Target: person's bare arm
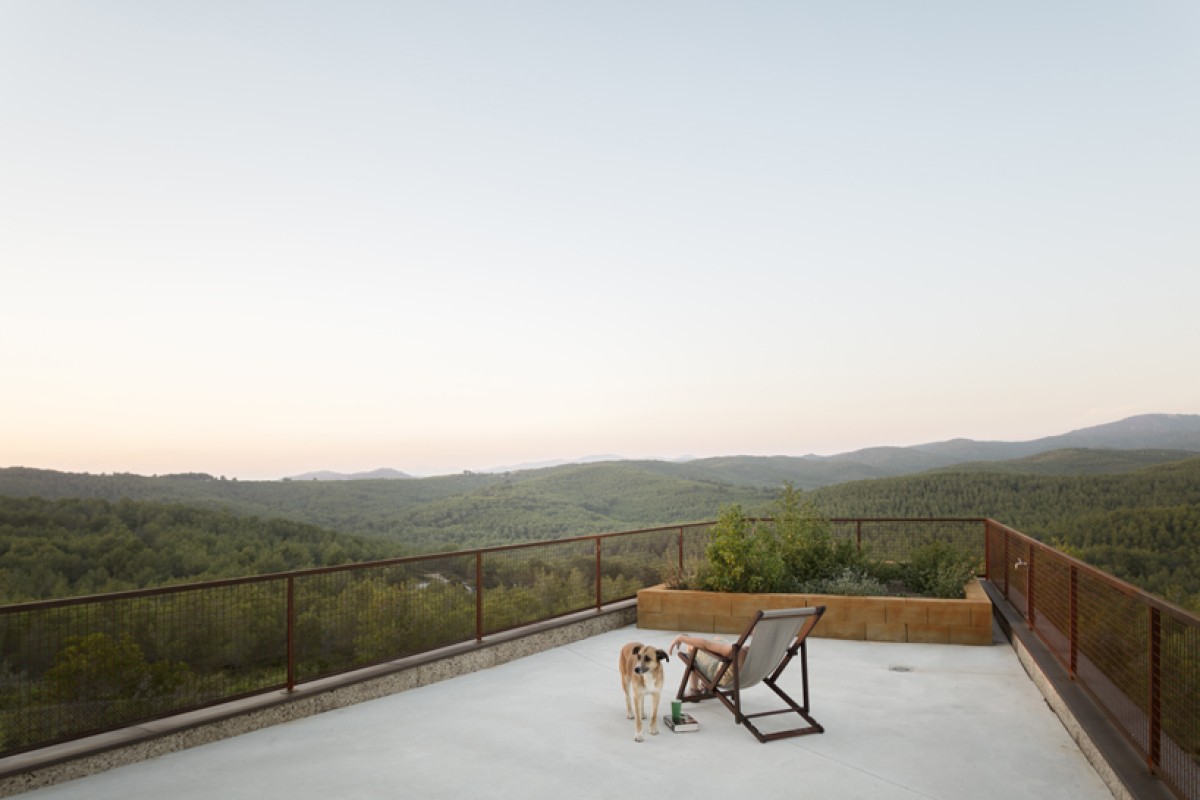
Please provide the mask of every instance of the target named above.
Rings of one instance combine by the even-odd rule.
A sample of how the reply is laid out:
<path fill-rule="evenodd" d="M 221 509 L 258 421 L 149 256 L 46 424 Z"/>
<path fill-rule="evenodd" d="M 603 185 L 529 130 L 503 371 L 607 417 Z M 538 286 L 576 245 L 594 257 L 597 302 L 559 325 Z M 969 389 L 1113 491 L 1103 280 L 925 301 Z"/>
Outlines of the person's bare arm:
<path fill-rule="evenodd" d="M 673 640 L 668 649 L 668 654 L 674 654 L 677 648 L 682 644 L 694 648 L 702 649 L 714 654 L 728 658 L 732 655 L 733 649 L 732 645 L 726 642 L 687 635 L 679 635 Z"/>

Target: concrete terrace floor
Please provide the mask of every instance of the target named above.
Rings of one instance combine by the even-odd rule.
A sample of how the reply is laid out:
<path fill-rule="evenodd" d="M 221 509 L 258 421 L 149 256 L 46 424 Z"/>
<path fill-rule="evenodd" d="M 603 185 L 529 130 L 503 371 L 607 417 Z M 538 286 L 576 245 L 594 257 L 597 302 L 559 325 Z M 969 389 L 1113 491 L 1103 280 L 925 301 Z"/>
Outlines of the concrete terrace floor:
<path fill-rule="evenodd" d="M 638 640 L 665 649 L 673 634 L 626 627 L 471 674 L 19 795 L 23 800 L 194 799 L 313 800 L 387 798 L 653 798 L 674 794 L 763 798 L 936 798 L 940 800 L 1044 798 L 1063 800 L 1113 797 L 1024 671 L 1008 644 L 982 647 L 809 640 L 812 713 L 827 733 L 761 744 L 716 701 L 685 706 L 702 724 L 699 732 L 674 734 L 660 724 L 660 734 L 635 743 L 633 722 L 626 719 L 617 669 L 617 652 L 626 641 Z M 683 668 L 672 658 L 660 714 L 667 712 Z M 799 699 L 800 664 L 794 661 L 781 684 Z M 774 694 L 760 686 L 744 697 L 750 707 L 767 705 Z"/>

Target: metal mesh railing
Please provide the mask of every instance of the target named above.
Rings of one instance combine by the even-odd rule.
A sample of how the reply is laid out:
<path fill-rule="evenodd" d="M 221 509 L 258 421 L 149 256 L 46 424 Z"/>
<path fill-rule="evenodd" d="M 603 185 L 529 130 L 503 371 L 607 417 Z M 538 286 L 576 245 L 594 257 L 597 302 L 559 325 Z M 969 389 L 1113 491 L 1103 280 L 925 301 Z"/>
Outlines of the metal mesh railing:
<path fill-rule="evenodd" d="M 707 531 L 707 525 L 694 526 L 612 536 L 601 541 L 601 599 L 605 604 L 634 597 L 638 590 L 661 582 L 665 576 L 679 561 L 681 543 L 687 530 L 703 532 Z"/>
<path fill-rule="evenodd" d="M 982 520 L 977 518 L 904 519 L 897 518 L 847 519 L 838 518 L 831 521 L 833 536 L 852 539 L 871 561 L 905 562 L 921 547 L 936 542 L 948 544 L 962 552 L 977 556 L 982 564 L 984 556 L 984 539 L 981 533 Z"/>
<path fill-rule="evenodd" d="M 659 583 L 667 563 L 678 563 L 685 546 L 692 548 L 712 523 L 695 524 L 316 569 L 265 576 L 0 607 L 0 757 L 223 702 L 422 653 L 634 597 L 639 589 Z"/>
<path fill-rule="evenodd" d="M 703 557 L 712 523 L 694 524 L 301 571 L 268 576 L 0 607 L 0 756 L 121 727 L 489 636 L 498 632 L 627 599 L 688 561 Z M 1159 773 L 1181 796 L 1200 799 L 1200 619 L 996 522 L 978 519 L 833 519 L 833 535 L 852 538 L 873 559 L 903 561 L 920 546 L 936 539 L 982 555 L 987 575 Z"/>
<path fill-rule="evenodd" d="M 987 522 L 988 575 L 991 581 L 1020 613 L 1072 676 L 1092 697 L 1144 758 L 1148 767 L 1181 797 L 1200 798 L 1200 618 L 996 522 Z"/>
<path fill-rule="evenodd" d="M 480 626 L 481 635 L 492 634 L 596 606 L 597 539 L 583 539 L 545 543 L 534 546 L 494 549 L 482 556 L 482 575 L 483 599 Z"/>
<path fill-rule="evenodd" d="M 290 685 L 471 640 L 475 634 L 475 553 L 468 553 L 303 572 L 293 575 L 292 625 L 292 659 L 294 670 Z"/>
<path fill-rule="evenodd" d="M 1190 798 L 1200 797 L 1200 626 L 1193 620 L 1183 620 L 1172 614 L 1159 614 L 1160 628 L 1155 637 L 1160 643 L 1157 651 L 1152 653 L 1151 674 L 1157 674 L 1156 684 L 1159 695 L 1156 701 L 1152 700 L 1161 733 L 1161 749 L 1155 760 L 1162 772 Z M 1151 739 L 1157 738 L 1159 732 L 1151 728 Z"/>
<path fill-rule="evenodd" d="M 0 754 L 23 750 L 283 687 L 286 681 L 286 581 L 281 579 L 248 579 L 153 591 L 133 592 L 0 608 Z"/>

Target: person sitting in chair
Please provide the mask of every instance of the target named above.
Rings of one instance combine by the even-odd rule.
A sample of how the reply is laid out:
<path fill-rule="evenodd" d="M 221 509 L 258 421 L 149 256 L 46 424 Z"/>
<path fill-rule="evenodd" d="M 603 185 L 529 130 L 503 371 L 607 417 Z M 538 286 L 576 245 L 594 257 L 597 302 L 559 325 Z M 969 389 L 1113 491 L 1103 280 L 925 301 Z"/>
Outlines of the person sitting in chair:
<path fill-rule="evenodd" d="M 691 656 L 695 659 L 696 669 L 710 682 L 714 679 L 724 662 L 713 657 L 713 653 L 728 659 L 732 657 L 733 645 L 718 638 L 710 639 L 682 634 L 672 641 L 668 648 L 668 654 L 672 655 L 684 646 L 692 648 Z M 689 677 L 689 694 L 700 694 L 699 678 L 694 671 Z M 724 687 L 732 686 L 735 671 L 731 668 L 727 669 L 721 679 L 719 686 Z M 739 651 L 738 667 L 742 667 L 750 646 L 746 646 Z"/>

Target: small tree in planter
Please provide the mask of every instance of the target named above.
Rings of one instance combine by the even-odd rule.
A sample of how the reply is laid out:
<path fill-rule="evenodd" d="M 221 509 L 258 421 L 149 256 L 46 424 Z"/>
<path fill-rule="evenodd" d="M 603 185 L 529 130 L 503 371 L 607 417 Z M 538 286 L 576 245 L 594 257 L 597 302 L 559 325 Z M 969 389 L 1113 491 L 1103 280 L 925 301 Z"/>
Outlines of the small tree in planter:
<path fill-rule="evenodd" d="M 776 504 L 773 525 L 776 536 L 781 543 L 787 574 L 787 587 L 781 591 L 796 592 L 818 592 L 817 586 L 825 586 L 834 583 L 872 583 L 867 559 L 851 540 L 834 538 L 829 520 L 810 502 L 803 499 L 802 493 L 786 483 Z"/>
<path fill-rule="evenodd" d="M 757 525 L 748 519 L 739 505 L 735 504 L 724 510 L 710 532 L 710 540 L 706 550 L 707 564 L 698 577 L 698 587 L 708 591 L 735 592 L 771 592 L 786 591 L 787 570 L 780 542 L 771 528 L 765 525 Z"/>

